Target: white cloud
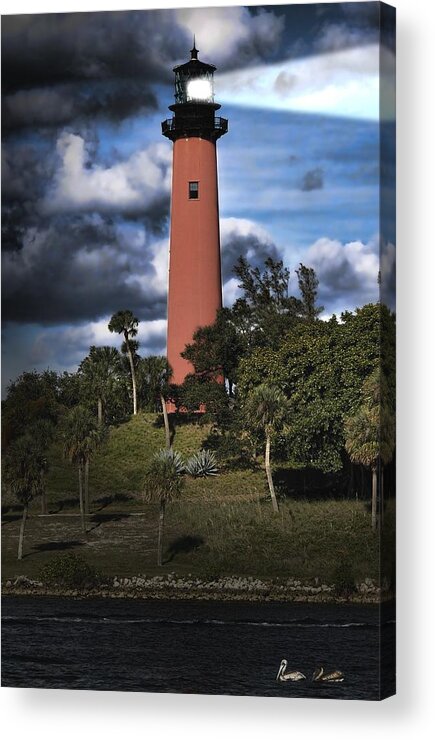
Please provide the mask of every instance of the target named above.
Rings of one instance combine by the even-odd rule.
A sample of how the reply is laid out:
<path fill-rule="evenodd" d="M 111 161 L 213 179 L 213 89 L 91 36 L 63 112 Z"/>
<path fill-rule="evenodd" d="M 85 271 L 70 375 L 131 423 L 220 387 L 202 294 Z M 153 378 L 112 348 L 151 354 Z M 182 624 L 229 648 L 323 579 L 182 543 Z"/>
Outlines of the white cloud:
<path fill-rule="evenodd" d="M 227 61 L 234 61 L 235 54 L 242 49 L 248 49 L 252 52 L 252 47 L 258 46 L 276 44 L 280 34 L 284 27 L 284 19 L 275 15 L 273 11 L 261 9 L 253 16 L 246 7 L 230 7 L 224 8 L 212 7 L 210 8 L 191 8 L 177 9 L 175 13 L 178 25 L 190 34 L 196 36 L 196 45 L 200 51 L 200 58 L 217 64 Z M 205 55 L 201 54 L 202 49 Z"/>
<path fill-rule="evenodd" d="M 46 197 L 43 205 L 46 212 L 69 211 L 109 210 L 122 211 L 144 211 L 170 192 L 171 164 L 171 151 L 164 143 L 136 152 L 128 159 L 108 167 L 89 163 L 89 153 L 87 144 L 81 136 L 66 132 L 62 132 L 57 141 L 57 151 L 60 158 L 60 165 L 55 175 L 53 184 Z"/>
<path fill-rule="evenodd" d="M 79 325 L 54 327 L 37 330 L 28 349 L 28 365 L 40 369 L 48 367 L 57 370 L 75 371 L 78 365 L 88 353 L 90 346 L 111 346 L 119 349 L 122 341 L 119 335 L 109 332 L 108 327 L 110 315 L 95 322 L 87 322 Z M 159 353 L 165 350 L 166 340 L 166 319 L 150 321 L 140 321 L 137 338 L 140 343 L 139 353 L 143 355 Z"/>
<path fill-rule="evenodd" d="M 325 303 L 327 309 L 331 311 L 340 311 L 370 302 L 377 301 L 379 297 L 378 275 L 379 271 L 379 241 L 377 237 L 365 243 L 358 241 L 344 243 L 324 237 L 317 240 L 307 251 L 303 256 L 303 263 L 314 268 L 319 279 L 319 291 L 321 302 Z"/>
<path fill-rule="evenodd" d="M 372 120 L 379 119 L 379 70 L 380 50 L 378 44 L 370 44 L 299 59 L 290 59 L 276 64 L 259 66 L 218 75 L 216 82 L 216 94 L 219 102 L 238 105 L 324 114 Z M 391 101 L 394 97 L 394 55 L 387 49 L 382 49 L 382 88 L 386 103 L 381 112 L 385 119 L 394 119 L 394 108 Z"/>

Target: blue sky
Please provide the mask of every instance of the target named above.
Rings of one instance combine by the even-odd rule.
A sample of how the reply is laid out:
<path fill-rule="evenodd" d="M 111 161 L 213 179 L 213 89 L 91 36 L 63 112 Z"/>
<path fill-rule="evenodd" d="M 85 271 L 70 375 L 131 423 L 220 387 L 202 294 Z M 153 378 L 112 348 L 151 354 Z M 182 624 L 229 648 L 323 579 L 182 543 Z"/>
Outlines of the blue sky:
<path fill-rule="evenodd" d="M 376 2 L 332 5 L 244 7 L 50 16 L 9 17 L 2 27 L 4 82 L 3 129 L 3 387 L 24 369 L 74 370 L 93 344 L 118 344 L 106 327 L 111 314 L 121 308 L 132 308 L 140 319 L 141 354 L 165 352 L 167 262 L 172 144 L 160 134 L 160 122 L 170 114 L 166 107 L 173 102 L 172 67 L 187 58 L 194 30 L 202 59 L 216 64 L 216 97 L 229 124 L 229 133 L 218 142 L 221 232 L 225 303 L 230 304 L 237 295 L 237 283 L 230 270 L 240 253 L 259 266 L 268 255 L 281 258 L 292 271 L 302 262 L 315 268 L 320 281 L 320 300 L 327 316 L 378 299 L 380 229 L 379 153 L 394 152 L 394 70 L 393 23 L 388 14 L 384 19 L 383 44 L 379 43 L 379 7 Z M 391 218 L 382 222 L 383 270 L 387 287 L 394 270 L 395 226 Z M 393 168 L 383 166 L 387 185 L 383 196 L 390 205 L 394 196 Z M 383 72 L 382 130 L 379 124 L 379 63 Z M 297 288 L 294 271 L 291 287 Z"/>

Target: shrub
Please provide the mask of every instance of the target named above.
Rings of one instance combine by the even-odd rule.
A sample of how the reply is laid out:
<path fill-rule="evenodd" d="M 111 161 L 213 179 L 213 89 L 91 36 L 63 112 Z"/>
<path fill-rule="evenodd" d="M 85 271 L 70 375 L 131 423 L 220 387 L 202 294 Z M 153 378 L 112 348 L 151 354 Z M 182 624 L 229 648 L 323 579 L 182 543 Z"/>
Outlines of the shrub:
<path fill-rule="evenodd" d="M 41 579 L 43 583 L 71 588 L 77 588 L 97 583 L 100 579 L 95 569 L 91 566 L 80 556 L 73 553 L 66 553 L 55 557 L 45 564 L 41 572 Z"/>
<path fill-rule="evenodd" d="M 215 454 L 209 450 L 200 450 L 199 452 L 194 454 L 186 463 L 185 468 L 188 473 L 193 477 L 201 477 L 214 476 L 218 474 L 218 466 Z"/>
<path fill-rule="evenodd" d="M 154 455 L 154 459 L 160 461 L 167 461 L 167 460 L 172 462 L 176 473 L 178 475 L 182 474 L 185 470 L 185 464 L 181 455 L 178 451 L 174 451 L 173 449 L 162 449 Z"/>

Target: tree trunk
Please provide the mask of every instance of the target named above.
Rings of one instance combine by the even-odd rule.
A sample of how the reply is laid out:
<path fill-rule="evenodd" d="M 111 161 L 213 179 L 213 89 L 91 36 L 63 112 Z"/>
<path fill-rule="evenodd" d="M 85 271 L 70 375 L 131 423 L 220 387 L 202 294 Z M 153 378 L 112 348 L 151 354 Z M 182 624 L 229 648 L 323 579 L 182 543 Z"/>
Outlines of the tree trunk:
<path fill-rule="evenodd" d="M 22 561 L 23 549 L 24 535 L 25 527 L 28 511 L 28 506 L 27 502 L 24 506 L 23 511 L 22 521 L 21 522 L 19 535 L 18 552 L 17 559 Z"/>
<path fill-rule="evenodd" d="M 159 514 L 158 541 L 157 564 L 158 566 L 162 566 L 163 540 L 164 521 L 165 511 L 165 501 L 161 499 L 160 503 Z"/>
<path fill-rule="evenodd" d="M 171 447 L 170 430 L 169 426 L 169 422 L 165 399 L 162 393 L 160 397 L 162 408 L 164 421 L 165 431 L 165 438 L 166 448 L 168 451 Z"/>
<path fill-rule="evenodd" d="M 132 352 L 131 353 L 130 345 L 128 340 L 128 336 L 125 335 L 125 338 L 130 366 L 132 383 L 133 405 L 133 414 L 136 415 L 137 413 L 137 397 L 136 380 L 135 371 Z"/>
<path fill-rule="evenodd" d="M 41 477 L 41 514 L 46 514 L 48 513 L 47 502 L 47 495 L 45 491 L 44 480 L 44 474 L 42 474 Z"/>
<path fill-rule="evenodd" d="M 376 531 L 377 521 L 377 469 L 375 465 L 372 469 L 372 487 L 371 510 L 371 524 L 372 530 Z"/>
<path fill-rule="evenodd" d="M 82 531 L 85 537 L 86 535 L 86 530 L 85 511 L 84 507 L 83 486 L 83 470 L 81 462 L 78 467 L 79 489 L 79 500 L 81 521 Z"/>
<path fill-rule="evenodd" d="M 270 451 L 271 443 L 270 434 L 266 432 L 266 439 L 265 462 L 265 467 L 270 494 L 271 496 L 273 509 L 276 514 L 279 511 L 274 488 L 271 470 L 270 463 Z"/>
<path fill-rule="evenodd" d="M 89 459 L 85 460 L 84 473 L 84 503 L 85 515 L 88 516 L 90 512 L 89 488 Z"/>
<path fill-rule="evenodd" d="M 98 424 L 102 426 L 103 420 L 103 403 L 101 398 L 98 398 L 97 402 L 97 406 Z"/>
<path fill-rule="evenodd" d="M 384 522 L 384 469 L 382 464 L 381 462 L 380 475 L 380 528 L 382 529 Z"/>

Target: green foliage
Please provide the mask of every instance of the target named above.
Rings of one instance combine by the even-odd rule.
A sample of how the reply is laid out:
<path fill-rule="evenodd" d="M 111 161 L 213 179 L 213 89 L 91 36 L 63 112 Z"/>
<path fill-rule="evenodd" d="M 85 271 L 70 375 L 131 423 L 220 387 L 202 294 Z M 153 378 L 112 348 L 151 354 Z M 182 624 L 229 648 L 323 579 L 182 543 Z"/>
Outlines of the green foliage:
<path fill-rule="evenodd" d="M 167 398 L 170 391 L 170 381 L 172 374 L 172 370 L 165 356 L 147 356 L 139 359 L 136 372 L 137 376 L 139 405 L 144 410 L 151 412 L 161 412 L 162 408 L 161 398 Z"/>
<path fill-rule="evenodd" d="M 28 505 L 33 498 L 42 494 L 44 490 L 44 475 L 48 467 L 43 438 L 36 437 L 28 433 L 15 440 L 10 446 L 4 461 L 4 472 L 3 476 L 4 482 L 18 501 L 24 505 Z"/>
<path fill-rule="evenodd" d="M 17 379 L 8 386 L 6 399 L 2 405 L 2 443 L 4 447 L 20 436 L 26 433 L 30 425 L 39 420 L 46 420 L 56 425 L 62 409 L 59 398 L 58 376 L 53 372 L 48 370 L 41 373 L 35 371 L 22 373 Z"/>
<path fill-rule="evenodd" d="M 202 408 L 205 408 L 205 414 L 202 415 L 201 421 L 206 423 L 211 421 L 223 424 L 227 421 L 229 414 L 229 399 L 223 384 L 214 381 L 205 376 L 188 375 L 185 380 L 182 386 L 179 387 L 177 403 L 179 408 L 183 408 L 190 412 L 196 412 Z"/>
<path fill-rule="evenodd" d="M 288 454 L 291 459 L 304 465 L 316 467 L 326 472 L 341 469 L 345 440 L 344 419 L 361 406 L 363 383 L 379 365 L 381 325 L 388 349 L 381 358 L 387 387 L 385 396 L 389 409 L 392 402 L 389 397 L 394 394 L 394 316 L 383 306 L 373 304 L 343 315 L 341 324 L 333 317 L 329 322 L 313 321 L 296 326 L 284 337 L 278 350 L 257 349 L 241 361 L 238 373 L 238 390 L 242 400 L 255 387 L 263 383 L 273 384 L 281 387 L 289 400 L 291 423 L 286 431 Z"/>
<path fill-rule="evenodd" d="M 262 273 L 258 267 L 252 268 L 244 257 L 240 257 L 234 268 L 234 272 L 239 279 L 239 287 L 243 292 L 243 297 L 237 300 L 233 309 L 234 316 L 239 318 L 243 317 L 245 329 L 244 338 L 247 351 L 255 346 L 278 346 L 283 335 L 294 325 L 300 314 L 302 307 L 301 301 L 288 295 L 288 288 L 290 273 L 281 260 L 276 261 L 269 257 L 264 261 L 265 268 Z"/>
<path fill-rule="evenodd" d="M 96 585 L 101 579 L 95 568 L 87 563 L 81 556 L 74 553 L 65 553 L 52 558 L 45 564 L 40 573 L 41 580 L 45 584 L 70 588 L 79 588 L 89 586 Z"/>
<path fill-rule="evenodd" d="M 213 451 L 204 449 L 202 449 L 187 460 L 185 467 L 187 473 L 195 478 L 203 477 L 216 476 L 218 473 L 218 466 L 216 457 Z"/>
<path fill-rule="evenodd" d="M 184 484 L 183 479 L 177 470 L 177 466 L 174 458 L 169 455 L 162 455 L 160 450 L 152 459 L 149 465 L 145 478 L 143 493 L 144 501 L 151 502 L 169 503 L 181 496 Z"/>
<path fill-rule="evenodd" d="M 170 461 L 174 465 L 177 475 L 181 475 L 186 469 L 186 465 L 180 453 L 171 448 L 172 449 L 162 449 L 156 453 L 155 458 L 157 460 Z"/>
<path fill-rule="evenodd" d="M 101 444 L 105 438 L 106 432 L 97 422 L 94 415 L 86 408 L 82 406 L 76 406 L 63 418 L 61 428 L 61 436 L 63 443 L 64 454 L 67 459 L 74 464 L 82 465 L 91 458 L 93 454 Z"/>
<path fill-rule="evenodd" d="M 301 295 L 301 316 L 307 321 L 313 321 L 321 314 L 325 307 L 316 305 L 317 293 L 319 282 L 315 272 L 312 268 L 309 268 L 300 263 L 299 269 L 296 270 L 298 281 L 299 290 Z"/>
<path fill-rule="evenodd" d="M 88 356 L 79 364 L 78 375 L 81 383 L 80 394 L 81 399 L 96 412 L 99 405 L 101 405 L 102 420 L 109 424 L 125 418 L 129 401 L 128 396 L 128 377 L 124 369 L 120 354 L 115 348 L 109 346 L 97 347 L 91 345 Z"/>
<path fill-rule="evenodd" d="M 204 376 L 208 379 L 217 380 L 223 376 L 228 381 L 230 397 L 233 393 L 233 388 L 236 378 L 236 370 L 243 351 L 243 342 L 232 320 L 232 311 L 227 308 L 223 308 L 218 311 L 216 322 L 212 325 L 199 328 L 193 335 L 193 343 L 187 344 L 182 356 L 194 365 L 196 374 Z"/>
<path fill-rule="evenodd" d="M 263 431 L 269 434 L 275 433 L 283 427 L 288 415 L 289 408 L 286 396 L 277 386 L 263 383 L 250 391 L 245 400 L 243 408 L 247 425 L 254 431 Z"/>
<path fill-rule="evenodd" d="M 382 372 L 377 368 L 365 381 L 361 389 L 362 403 L 357 412 L 345 419 L 345 446 L 351 460 L 364 466 L 374 468 L 379 460 L 384 464 L 390 462 L 394 454 L 395 440 L 395 431 L 394 416 L 388 406 L 388 385 Z"/>
<path fill-rule="evenodd" d="M 121 310 L 112 315 L 108 327 L 110 332 L 114 333 L 123 334 L 125 341 L 136 336 L 138 331 L 137 327 L 139 322 L 130 310 Z"/>

